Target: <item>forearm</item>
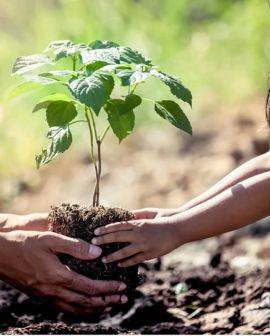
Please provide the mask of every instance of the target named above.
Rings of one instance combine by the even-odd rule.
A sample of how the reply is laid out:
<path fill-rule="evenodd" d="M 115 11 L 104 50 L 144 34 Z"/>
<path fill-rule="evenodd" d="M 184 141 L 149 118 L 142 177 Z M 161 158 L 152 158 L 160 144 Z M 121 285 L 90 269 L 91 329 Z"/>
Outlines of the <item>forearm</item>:
<path fill-rule="evenodd" d="M 208 200 L 234 185 L 251 177 L 260 174 L 270 171 L 270 154 L 269 152 L 250 160 L 234 170 L 222 179 L 212 187 L 202 194 L 188 202 L 181 207 L 172 212 L 173 214 L 184 211 L 202 203 Z"/>
<path fill-rule="evenodd" d="M 266 172 L 252 177 L 239 183 L 207 201 L 190 209 L 172 217 L 174 219 L 179 238 L 179 245 L 189 242 L 204 239 L 230 231 L 234 230 L 254 222 L 270 215 L 270 172 Z"/>
<path fill-rule="evenodd" d="M 8 269 L 10 265 L 12 265 L 13 256 L 12 255 L 12 242 L 9 241 L 9 237 L 7 233 L 4 233 L 0 232 L 0 245 L 1 249 L 0 258 L 0 279 L 5 281 L 7 280 L 6 275 L 7 267 Z"/>
<path fill-rule="evenodd" d="M 6 232 L 10 222 L 11 218 L 14 215 L 8 214 L 0 214 L 0 232 Z"/>
<path fill-rule="evenodd" d="M 3 232 L 9 232 L 15 230 L 26 230 L 43 231 L 48 229 L 48 214 L 46 213 L 34 213 L 32 214 L 25 215 L 5 214 L 0 214 L 0 233 Z"/>

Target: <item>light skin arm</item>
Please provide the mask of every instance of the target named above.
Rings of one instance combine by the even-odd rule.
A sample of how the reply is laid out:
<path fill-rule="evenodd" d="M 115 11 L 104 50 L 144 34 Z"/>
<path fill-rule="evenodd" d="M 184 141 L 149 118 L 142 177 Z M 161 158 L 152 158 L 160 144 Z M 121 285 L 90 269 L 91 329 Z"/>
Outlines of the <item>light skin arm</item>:
<path fill-rule="evenodd" d="M 249 178 L 256 175 L 268 172 L 270 171 L 270 151 L 264 154 L 254 158 L 248 161 L 232 171 L 204 193 L 187 203 L 178 209 L 178 211 L 184 211 L 202 203 L 212 198 L 220 193 L 236 184 Z"/>
<path fill-rule="evenodd" d="M 184 237 L 183 243 L 185 243 L 210 237 L 234 230 L 253 223 L 270 215 L 270 172 L 266 172 L 252 177 L 237 184 L 205 202 L 197 206 L 178 215 L 173 216 L 178 225 L 179 230 L 178 235 Z"/>
<path fill-rule="evenodd" d="M 212 198 L 227 189 L 240 182 L 245 180 L 250 177 L 270 171 L 270 151 L 264 154 L 254 158 L 248 161 L 232 171 L 213 186 L 203 193 L 193 199 L 182 206 L 178 208 L 172 209 L 165 209 L 149 208 L 133 211 L 137 219 L 149 219 L 159 217 L 171 216 L 183 211 L 190 209 Z"/>
<path fill-rule="evenodd" d="M 128 266 L 161 256 L 186 243 L 207 238 L 240 228 L 270 215 L 270 171 L 253 176 L 229 188 L 208 200 L 190 209 L 178 214 L 169 217 L 137 220 L 124 223 L 111 224 L 104 228 L 97 229 L 95 233 L 99 236 L 93 240 L 94 244 L 101 245 L 105 243 L 120 242 L 130 242 L 130 245 L 106 257 L 103 262 L 119 261 L 119 266 Z"/>

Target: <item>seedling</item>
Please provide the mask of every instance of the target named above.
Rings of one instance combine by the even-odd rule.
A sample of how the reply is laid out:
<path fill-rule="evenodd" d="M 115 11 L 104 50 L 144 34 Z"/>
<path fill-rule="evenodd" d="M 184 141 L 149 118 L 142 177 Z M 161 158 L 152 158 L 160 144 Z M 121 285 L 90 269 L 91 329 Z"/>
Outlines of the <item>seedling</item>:
<path fill-rule="evenodd" d="M 72 141 L 72 128 L 79 123 L 86 125 L 89 131 L 90 157 L 95 171 L 96 181 L 93 195 L 92 206 L 86 207 L 67 204 L 52 207 L 48 217 L 50 225 L 49 229 L 57 233 L 91 242 L 96 228 L 113 222 L 130 220 L 135 217 L 131 212 L 117 208 L 107 208 L 99 206 L 100 188 L 100 181 L 102 166 L 101 146 L 107 133 L 111 129 L 120 142 L 133 132 L 135 124 L 135 109 L 142 104 L 144 100 L 150 102 L 154 111 L 161 117 L 176 127 L 192 135 L 192 129 L 189 121 L 177 102 L 172 100 L 161 100 L 157 101 L 135 94 L 136 89 L 151 77 L 155 78 L 166 85 L 174 96 L 186 103 L 192 105 L 192 97 L 190 91 L 177 79 L 163 72 L 148 59 L 134 49 L 108 41 L 94 41 L 88 45 L 78 44 L 66 40 L 52 42 L 42 54 L 18 57 L 13 67 L 13 74 L 21 75 L 25 81 L 10 93 L 10 97 L 44 86 L 51 86 L 56 92 L 44 97 L 36 103 L 33 109 L 34 113 L 45 109 L 46 120 L 49 127 L 47 137 L 50 141 L 49 147 L 36 156 L 36 163 L 38 168 L 48 163 L 70 148 Z M 131 292 L 139 284 L 138 265 L 120 269 L 115 263 L 107 264 L 102 263 L 102 256 L 110 254 L 124 247 L 126 243 L 103 244 L 102 249 L 103 254 L 93 261 L 79 260 L 67 255 L 59 256 L 63 263 L 75 271 L 93 279 L 114 280 L 124 281 L 127 285 L 127 292 Z M 100 123 L 105 128 L 100 132 Z M 102 116 L 106 116 L 105 120 L 100 120 Z M 106 127 L 102 124 L 106 120 Z"/>
<path fill-rule="evenodd" d="M 102 169 L 101 147 L 107 132 L 111 129 L 120 142 L 133 132 L 135 124 L 135 109 L 145 100 L 153 103 L 152 108 L 158 115 L 176 127 L 192 135 L 192 129 L 188 119 L 176 100 L 163 100 L 155 101 L 149 98 L 145 98 L 135 93 L 138 87 L 152 77 L 156 78 L 168 87 L 173 96 L 192 106 L 192 96 L 190 91 L 184 86 L 180 80 L 163 72 L 148 59 L 137 51 L 129 47 L 121 46 L 114 42 L 97 40 L 89 44 L 75 44 L 70 40 L 53 41 L 41 54 L 17 57 L 11 73 L 22 76 L 24 82 L 14 89 L 10 95 L 12 97 L 43 86 L 53 85 L 57 93 L 45 96 L 34 105 L 33 112 L 45 110 L 46 120 L 49 127 L 47 137 L 50 141 L 48 148 L 42 150 L 41 154 L 36 156 L 36 163 L 38 168 L 54 160 L 57 156 L 70 148 L 72 141 L 72 128 L 75 123 L 83 123 L 88 127 L 90 138 L 90 157 L 94 167 L 96 179 L 92 204 L 95 208 L 99 205 L 100 191 L 100 180 Z M 108 124 L 102 132 L 98 131 L 97 124 L 102 115 L 107 117 Z M 118 96 L 114 93 L 119 91 L 118 85 L 125 91 L 124 95 Z M 58 87 L 64 88 L 64 93 L 59 93 Z"/>

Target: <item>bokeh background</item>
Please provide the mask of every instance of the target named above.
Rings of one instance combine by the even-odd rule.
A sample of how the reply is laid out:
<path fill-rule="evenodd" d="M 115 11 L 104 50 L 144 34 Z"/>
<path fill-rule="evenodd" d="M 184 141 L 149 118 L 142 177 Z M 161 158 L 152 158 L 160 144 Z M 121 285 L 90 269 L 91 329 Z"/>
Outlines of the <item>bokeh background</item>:
<path fill-rule="evenodd" d="M 93 168 L 88 157 L 88 139 L 87 130 L 80 126 L 74 130 L 75 143 L 70 151 L 39 171 L 35 169 L 34 155 L 47 145 L 45 138 L 46 126 L 42 113 L 31 114 L 32 106 L 45 91 L 28 94 L 13 101 L 7 101 L 8 91 L 20 82 L 19 78 L 11 77 L 12 65 L 17 56 L 39 53 L 53 40 L 70 39 L 76 42 L 88 43 L 95 39 L 112 40 L 142 51 L 166 72 L 180 77 L 193 94 L 193 109 L 183 106 L 193 125 L 195 135 L 191 137 L 166 124 L 146 105 L 137 112 L 137 126 L 133 135 L 120 145 L 111 133 L 105 141 L 101 196 L 102 205 L 120 206 L 130 209 L 145 207 L 176 207 L 200 193 L 241 163 L 269 150 L 269 130 L 266 123 L 264 111 L 270 61 L 270 8 L 267 0 L 225 0 L 221 1 L 203 0 L 46 0 L 0 0 L 0 211 L 23 213 L 35 211 L 49 211 L 51 205 L 66 202 L 89 204 L 94 183 Z M 237 241 L 233 256 L 229 247 L 224 257 L 237 267 L 252 266 L 269 260 L 269 222 L 263 222 L 236 233 Z M 189 245 L 171 256 L 190 264 L 204 264 L 223 241 L 217 238 Z M 154 82 L 140 90 L 146 95 L 154 93 L 157 97 L 166 98 L 168 91 L 165 87 Z"/>
<path fill-rule="evenodd" d="M 192 91 L 194 99 L 193 117 L 215 114 L 225 110 L 228 118 L 231 108 L 265 96 L 270 56 L 269 20 L 270 10 L 267 0 L 226 0 L 222 1 L 134 0 L 27 0 L 22 2 L 18 0 L 4 1 L 0 0 L 0 96 L 4 99 L 6 91 L 20 80 L 11 77 L 11 67 L 17 56 L 41 52 L 51 41 L 58 39 L 70 39 L 76 42 L 87 42 L 97 39 L 113 40 L 125 45 L 129 45 L 142 51 L 168 72 L 179 76 Z M 44 142 L 43 118 L 29 114 L 35 97 L 29 97 L 9 104 L 0 103 L 0 160 L 1 164 L 0 175 L 15 175 L 25 169 L 34 167 L 32 158 Z M 150 111 L 146 111 L 143 118 L 150 119 L 151 124 L 157 124 L 160 120 Z M 161 95 L 167 92 L 161 85 L 153 89 Z"/>
<path fill-rule="evenodd" d="M 25 212 L 49 210 L 50 205 L 64 202 L 89 203 L 94 183 L 93 171 L 88 156 L 88 134 L 82 125 L 74 129 L 75 142 L 70 151 L 39 171 L 35 169 L 34 155 L 47 145 L 45 137 L 46 124 L 42 113 L 31 114 L 32 106 L 44 93 L 44 89 L 11 101 L 6 99 L 10 89 L 19 83 L 21 78 L 11 77 L 12 65 L 17 56 L 39 53 L 53 40 L 70 39 L 76 42 L 88 43 L 95 39 L 110 40 L 138 49 L 169 73 L 178 76 L 193 93 L 193 109 L 184 108 L 193 125 L 195 135 L 191 138 L 163 122 L 147 104 L 137 112 L 137 126 L 134 134 L 119 146 L 113 135 L 109 135 L 104 145 L 104 166 L 102 180 L 102 204 L 135 208 L 148 206 L 169 207 L 178 206 L 207 188 L 232 169 L 248 159 L 268 150 L 268 131 L 265 120 L 264 109 L 270 59 L 270 8 L 267 0 L 182 1 L 174 0 L 27 0 L 23 0 L 0 1 L 0 91 L 1 95 L 0 110 L 0 210 L 5 211 Z M 154 94 L 163 99 L 169 94 L 167 88 L 154 81 L 140 90 L 145 96 Z"/>

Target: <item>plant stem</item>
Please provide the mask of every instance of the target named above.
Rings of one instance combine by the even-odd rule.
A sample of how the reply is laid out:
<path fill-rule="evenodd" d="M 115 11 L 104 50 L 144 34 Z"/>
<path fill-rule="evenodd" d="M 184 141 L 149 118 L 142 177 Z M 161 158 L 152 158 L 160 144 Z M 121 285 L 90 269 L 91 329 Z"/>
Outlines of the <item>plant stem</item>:
<path fill-rule="evenodd" d="M 96 161 L 94 154 L 94 141 L 93 131 L 90 119 L 88 114 L 88 110 L 86 106 L 85 108 L 85 116 L 88 124 L 90 139 L 90 156 L 91 160 L 94 165 L 96 177 L 96 181 L 98 181 L 99 177 L 97 164 Z M 94 206 L 98 206 L 97 194 L 96 187 L 95 187 L 92 204 Z M 96 184 L 97 186 L 97 183 Z"/>
<path fill-rule="evenodd" d="M 76 71 L 76 56 L 74 56 L 72 57 L 73 65 L 73 71 Z"/>
<path fill-rule="evenodd" d="M 142 98 L 141 96 L 142 100 L 153 102 L 156 102 L 154 100 L 143 97 Z"/>
<path fill-rule="evenodd" d="M 69 125 L 71 125 L 82 122 L 86 122 L 87 124 L 87 120 L 76 120 L 78 121 L 70 122 Z"/>
<path fill-rule="evenodd" d="M 110 125 L 108 125 L 104 131 L 100 138 L 100 142 L 102 143 L 106 135 L 110 128 Z"/>
<path fill-rule="evenodd" d="M 91 118 L 94 131 L 95 139 L 97 143 L 98 139 L 98 138 L 96 125 L 93 113 L 91 109 L 92 108 L 89 108 L 90 116 Z"/>
<path fill-rule="evenodd" d="M 93 128 L 94 132 L 94 135 L 97 147 L 97 156 L 98 154 L 97 162 L 96 177 L 95 196 L 95 206 L 98 206 L 99 204 L 100 186 L 101 168 L 101 143 L 97 133 L 97 129 L 93 112 L 90 107 L 89 109 L 89 112 L 92 123 Z"/>
<path fill-rule="evenodd" d="M 133 94 L 135 90 L 139 84 L 140 83 L 136 83 L 133 88 L 129 94 Z"/>
<path fill-rule="evenodd" d="M 101 158 L 101 141 L 99 140 L 97 141 L 97 145 L 98 163 L 98 179 L 97 177 L 95 192 L 96 190 L 96 206 L 100 205 L 99 204 L 100 190 L 100 181 L 102 165 Z"/>
<path fill-rule="evenodd" d="M 107 133 L 110 128 L 110 125 L 108 125 L 100 137 L 98 136 L 96 124 L 94 114 L 91 108 L 87 107 L 85 107 L 85 114 L 89 129 L 90 135 L 90 145 L 91 143 L 90 152 L 90 156 L 92 161 L 94 165 L 96 177 L 96 183 L 94 191 L 93 200 L 93 206 L 97 207 L 99 206 L 100 190 L 100 181 L 102 168 L 101 145 Z M 94 140 L 97 147 L 97 161 L 94 155 Z"/>

